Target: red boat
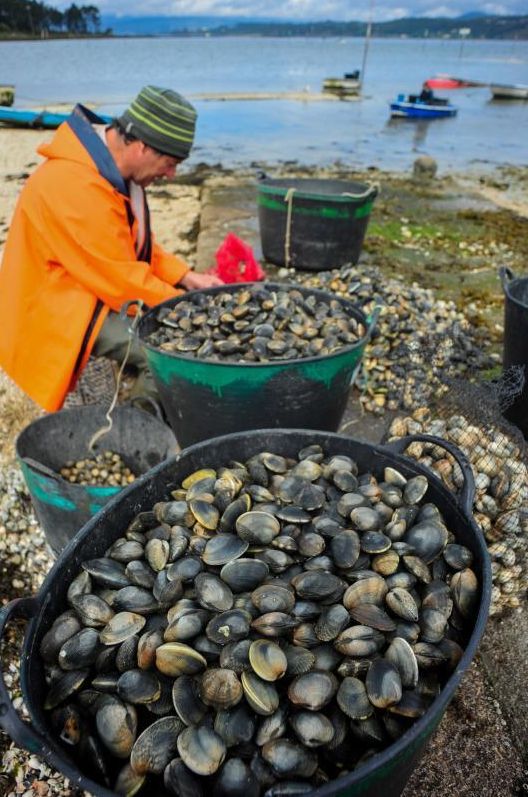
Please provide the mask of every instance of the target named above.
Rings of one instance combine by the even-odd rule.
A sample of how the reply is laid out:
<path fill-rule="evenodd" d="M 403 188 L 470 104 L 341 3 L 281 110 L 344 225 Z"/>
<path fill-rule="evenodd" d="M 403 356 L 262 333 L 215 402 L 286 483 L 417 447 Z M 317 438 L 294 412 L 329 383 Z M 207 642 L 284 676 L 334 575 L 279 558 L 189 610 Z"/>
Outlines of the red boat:
<path fill-rule="evenodd" d="M 446 75 L 439 75 L 425 81 L 423 85 L 425 88 L 436 89 L 434 88 L 449 89 L 453 89 L 485 86 L 486 84 L 476 81 L 462 79 Z"/>

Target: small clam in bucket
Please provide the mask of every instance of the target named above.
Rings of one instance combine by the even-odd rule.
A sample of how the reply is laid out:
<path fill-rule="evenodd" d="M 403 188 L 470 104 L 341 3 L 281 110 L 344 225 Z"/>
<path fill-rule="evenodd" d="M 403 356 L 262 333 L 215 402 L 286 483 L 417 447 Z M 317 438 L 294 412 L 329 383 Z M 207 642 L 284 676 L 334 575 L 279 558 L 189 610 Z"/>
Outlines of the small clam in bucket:
<path fill-rule="evenodd" d="M 99 405 L 87 405 L 47 414 L 28 425 L 19 435 L 16 442 L 17 457 L 39 522 L 45 533 L 47 541 L 56 555 L 61 551 L 83 525 L 123 488 L 118 486 L 89 485 L 70 483 L 59 474 L 66 462 L 86 458 L 107 450 L 117 453 L 134 474 L 142 474 L 177 452 L 177 444 L 171 429 L 159 418 L 132 406 L 117 406 L 112 413 L 112 426 L 90 453 L 88 446 L 93 435 L 107 425 L 106 408 Z"/>
<path fill-rule="evenodd" d="M 109 547 L 118 540 L 140 512 L 149 512 L 157 502 L 170 500 L 172 491 L 188 476 L 203 468 L 219 468 L 232 462 L 244 462 L 264 451 L 285 457 L 297 457 L 300 450 L 313 445 L 321 446 L 326 456 L 343 455 L 356 461 L 360 473 L 370 473 L 382 482 L 386 468 L 395 469 L 406 481 L 418 476 L 427 479 L 423 501 L 436 507 L 455 540 L 471 552 L 472 566 L 478 585 L 461 656 L 450 670 L 443 687 L 422 715 L 394 742 L 359 763 L 357 768 L 323 785 L 310 787 L 312 797 L 372 797 L 400 795 L 411 773 L 444 713 L 475 653 L 486 623 L 491 591 L 491 570 L 484 539 L 472 516 L 474 485 L 470 464 L 454 446 L 437 438 L 421 435 L 402 439 L 384 446 L 375 446 L 338 435 L 317 431 L 267 429 L 222 437 L 195 445 L 149 472 L 112 499 L 97 516 L 90 520 L 63 552 L 36 597 L 15 600 L 0 611 L 0 637 L 4 636 L 9 622 L 21 617 L 29 618 L 21 659 L 22 695 L 30 717 L 28 724 L 21 720 L 12 705 L 3 677 L 0 681 L 0 725 L 18 745 L 44 758 L 49 765 L 61 771 L 78 787 L 98 797 L 116 797 L 115 779 L 124 762 L 114 761 L 113 775 L 106 784 L 94 774 L 94 767 L 82 756 L 75 757 L 75 748 L 61 743 L 44 707 L 48 688 L 45 681 L 43 664 L 39 651 L 44 636 L 60 613 L 68 608 L 67 587 L 86 562 L 103 556 Z M 424 440 L 443 447 L 458 463 L 464 479 L 460 494 L 456 497 L 426 468 L 401 454 L 413 440 Z M 163 787 L 155 778 L 138 791 L 138 795 L 161 795 Z M 172 702 L 167 711 L 173 715 Z"/>

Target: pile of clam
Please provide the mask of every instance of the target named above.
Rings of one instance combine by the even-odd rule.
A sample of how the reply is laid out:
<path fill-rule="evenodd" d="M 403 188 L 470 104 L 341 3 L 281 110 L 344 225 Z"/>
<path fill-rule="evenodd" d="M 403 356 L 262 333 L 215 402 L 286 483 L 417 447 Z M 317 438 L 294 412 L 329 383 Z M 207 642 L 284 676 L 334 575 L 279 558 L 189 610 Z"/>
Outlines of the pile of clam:
<path fill-rule="evenodd" d="M 166 500 L 139 514 L 100 558 L 85 561 L 67 591 L 68 608 L 56 619 L 40 644 L 48 687 L 45 703 L 54 731 L 84 771 L 121 794 L 204 795 L 257 797 L 302 794 L 348 773 L 402 735 L 428 708 L 459 661 L 476 616 L 479 588 L 470 550 L 457 542 L 436 505 L 425 500 L 429 482 L 421 474 L 407 479 L 390 466 L 379 476 L 359 472 L 355 461 L 344 455 L 326 457 L 318 444 L 302 449 L 294 460 L 268 451 L 218 469 L 203 469 L 188 475 Z"/>
<path fill-rule="evenodd" d="M 74 484 L 108 486 L 124 486 L 134 481 L 136 477 L 122 459 L 118 453 L 107 450 L 92 457 L 68 462 L 60 470 L 60 475 L 67 481 Z"/>
<path fill-rule="evenodd" d="M 492 562 L 493 584 L 491 614 L 498 614 L 505 608 L 517 608 L 528 595 L 528 472 L 519 444 L 498 429 L 491 427 L 486 428 L 473 424 L 465 416 L 453 414 L 446 418 L 433 418 L 429 409 L 422 408 L 415 411 L 411 417 L 398 417 L 393 420 L 388 433 L 393 437 L 401 437 L 408 434 L 425 433 L 442 437 L 454 443 L 466 454 L 472 466 L 476 487 L 474 517 L 485 535 Z M 405 452 L 432 469 L 452 491 L 461 487 L 463 480 L 459 466 L 444 449 L 421 442 L 413 442 Z"/>
<path fill-rule="evenodd" d="M 313 294 L 307 296 L 295 289 L 273 290 L 262 285 L 209 295 L 198 292 L 190 295 L 188 300 L 180 301 L 172 308 L 161 308 L 156 316 L 160 326 L 147 337 L 147 341 L 161 350 L 214 361 L 262 363 L 279 360 L 287 360 L 331 354 L 346 346 L 355 345 L 366 334 L 363 325 L 348 311 L 343 303 L 330 297 L 326 302 Z"/>
<path fill-rule="evenodd" d="M 345 266 L 340 269 L 307 275 L 288 271 L 288 281 L 295 281 L 306 287 L 327 290 L 352 301 L 368 316 L 377 304 L 382 307 L 372 339 L 367 344 L 356 384 L 361 391 L 360 400 L 365 409 L 379 415 L 384 414 L 385 410 L 412 409 L 427 403 L 431 396 L 436 395 L 448 376 L 464 375 L 491 367 L 496 363 L 482 348 L 489 342 L 456 308 L 454 302 L 435 299 L 433 291 L 386 276 L 380 269 L 362 264 L 358 267 Z"/>

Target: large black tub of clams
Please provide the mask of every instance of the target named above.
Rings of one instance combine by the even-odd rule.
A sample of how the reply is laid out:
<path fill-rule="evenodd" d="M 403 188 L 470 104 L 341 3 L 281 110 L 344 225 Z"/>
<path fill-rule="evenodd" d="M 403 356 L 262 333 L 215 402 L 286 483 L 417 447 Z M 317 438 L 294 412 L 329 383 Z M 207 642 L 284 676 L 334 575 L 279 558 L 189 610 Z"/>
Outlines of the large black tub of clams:
<path fill-rule="evenodd" d="M 248 283 L 244 285 L 228 285 L 194 292 L 170 300 L 152 309 L 143 316 L 137 329 L 167 417 L 181 447 L 224 434 L 256 428 L 316 428 L 336 432 L 345 411 L 351 383 L 377 316 L 368 321 L 363 313 L 349 301 L 326 292 L 274 283 Z"/>
<path fill-rule="evenodd" d="M 79 787 L 98 797 L 129 795 L 291 795 L 399 796 L 477 650 L 486 623 L 491 587 L 490 565 L 483 537 L 472 516 L 474 486 L 470 464 L 452 444 L 422 435 L 381 447 L 325 432 L 269 429 L 226 436 L 195 445 L 136 480 L 89 522 L 62 553 L 37 596 L 14 601 L 0 611 L 0 637 L 14 618 L 29 618 L 21 660 L 21 686 L 30 721 L 22 722 L 13 708 L 2 676 L 0 680 L 0 725 L 18 745 L 39 755 Z M 412 439 L 442 445 L 458 462 L 464 486 L 456 497 L 429 470 L 401 454 Z M 123 584 L 149 583 L 147 558 L 154 586 L 139 591 Z"/>

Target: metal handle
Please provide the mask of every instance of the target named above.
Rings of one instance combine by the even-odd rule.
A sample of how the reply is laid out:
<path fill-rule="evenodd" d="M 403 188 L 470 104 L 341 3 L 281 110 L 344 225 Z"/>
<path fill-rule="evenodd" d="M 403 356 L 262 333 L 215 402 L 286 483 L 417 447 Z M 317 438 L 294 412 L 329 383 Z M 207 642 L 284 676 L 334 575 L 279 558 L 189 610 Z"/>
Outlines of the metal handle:
<path fill-rule="evenodd" d="M 413 434 L 384 444 L 385 448 L 397 454 L 403 454 L 405 450 L 412 442 L 421 441 L 430 443 L 443 448 L 452 455 L 459 466 L 463 476 L 463 484 L 457 499 L 463 511 L 471 518 L 473 517 L 473 504 L 476 490 L 472 467 L 469 461 L 465 455 L 459 448 L 448 441 L 435 436 L 423 434 Z"/>
<path fill-rule="evenodd" d="M 504 293 L 508 293 L 508 283 L 514 279 L 514 275 L 510 268 L 506 266 L 501 266 L 499 269 L 499 275 Z"/>
<path fill-rule="evenodd" d="M 119 317 L 122 321 L 127 322 L 129 318 L 128 315 L 128 310 L 137 305 L 137 312 L 133 319 L 131 324 L 128 329 L 130 334 L 134 334 L 138 323 L 144 311 L 148 311 L 150 308 L 140 299 L 134 299 L 126 302 L 121 305 L 119 313 Z"/>

